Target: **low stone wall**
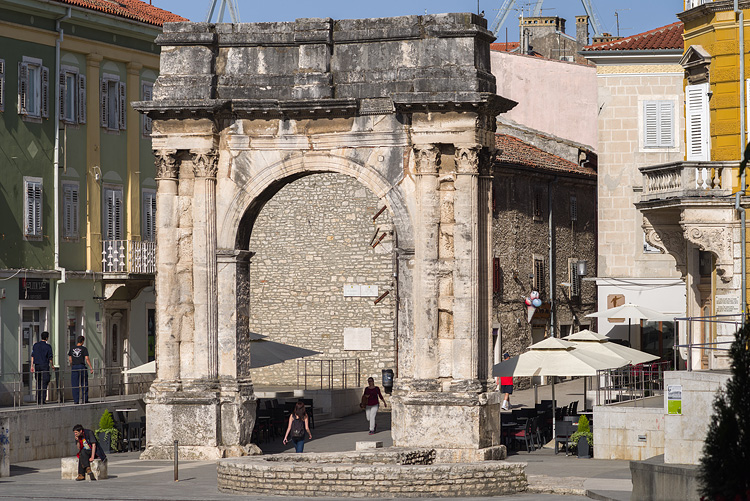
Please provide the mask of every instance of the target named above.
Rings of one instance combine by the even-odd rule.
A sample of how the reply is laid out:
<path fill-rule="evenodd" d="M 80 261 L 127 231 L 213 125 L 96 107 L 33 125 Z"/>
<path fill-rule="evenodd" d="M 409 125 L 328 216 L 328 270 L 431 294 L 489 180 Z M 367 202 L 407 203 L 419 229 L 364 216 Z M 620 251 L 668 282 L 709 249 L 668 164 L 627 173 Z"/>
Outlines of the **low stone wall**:
<path fill-rule="evenodd" d="M 655 456 L 663 454 L 665 450 L 664 411 L 661 395 L 644 399 L 634 400 L 603 406 L 595 406 L 593 410 L 594 422 L 593 430 L 594 458 L 599 459 L 642 460 Z"/>
<path fill-rule="evenodd" d="M 364 497 L 447 497 L 493 496 L 525 491 L 528 485 L 525 473 L 525 463 L 508 463 L 501 461 L 453 464 L 434 464 L 435 451 L 428 449 L 410 449 L 391 448 L 368 452 L 333 453 L 321 454 L 311 453 L 225 459 L 218 462 L 218 486 L 220 491 L 232 493 L 251 493 L 255 495 L 272 495 L 318 497 L 323 496 Z"/>
<path fill-rule="evenodd" d="M 139 421 L 144 412 L 144 405 L 141 399 L 134 398 L 130 400 L 109 401 L 78 405 L 60 405 L 26 406 L 14 409 L 0 410 L 0 421 L 7 419 L 9 442 L 6 446 L 9 451 L 10 463 L 14 463 L 53 458 L 58 458 L 75 454 L 77 449 L 72 430 L 74 425 L 79 424 L 94 431 L 98 426 L 99 420 L 104 410 L 108 409 L 114 413 L 115 409 L 126 408 L 135 408 L 139 410 L 128 415 L 128 421 Z"/>
<path fill-rule="evenodd" d="M 644 461 L 631 461 L 630 465 L 633 488 L 631 499 L 645 500 L 650 499 L 658 500 L 667 499 L 682 500 L 699 499 L 698 467 L 694 465 L 672 465 L 664 463 L 664 454 Z"/>

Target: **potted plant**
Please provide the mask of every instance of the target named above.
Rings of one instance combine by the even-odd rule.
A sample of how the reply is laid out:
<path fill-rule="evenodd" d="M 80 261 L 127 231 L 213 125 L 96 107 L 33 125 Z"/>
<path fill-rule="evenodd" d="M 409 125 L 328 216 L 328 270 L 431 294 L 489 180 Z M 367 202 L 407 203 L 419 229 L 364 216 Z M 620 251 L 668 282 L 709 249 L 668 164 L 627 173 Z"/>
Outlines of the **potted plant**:
<path fill-rule="evenodd" d="M 593 447 L 593 433 L 591 432 L 589 420 L 584 414 L 579 419 L 577 431 L 572 434 L 569 441 L 569 445 L 573 452 L 577 452 L 579 457 L 590 457 L 589 449 Z M 581 441 L 580 438 L 585 438 L 585 441 Z"/>
<path fill-rule="evenodd" d="M 99 444 L 103 449 L 105 453 L 119 450 L 120 433 L 116 427 L 113 417 L 110 411 L 105 409 L 100 419 L 98 429 L 95 430 Z"/>

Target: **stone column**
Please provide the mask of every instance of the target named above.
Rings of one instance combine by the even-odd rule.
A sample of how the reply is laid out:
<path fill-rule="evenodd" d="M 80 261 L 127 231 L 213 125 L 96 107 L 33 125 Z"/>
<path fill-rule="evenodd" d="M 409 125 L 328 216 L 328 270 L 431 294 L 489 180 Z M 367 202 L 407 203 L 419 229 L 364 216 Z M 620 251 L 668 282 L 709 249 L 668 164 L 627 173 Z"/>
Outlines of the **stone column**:
<path fill-rule="evenodd" d="M 179 163 L 176 156 L 176 150 L 154 150 L 156 167 L 157 195 L 156 225 L 159 233 L 159 244 L 156 249 L 156 266 L 159 271 L 156 275 L 155 284 L 157 303 L 156 360 L 157 358 L 157 382 L 174 382 L 180 379 L 180 359 L 179 355 L 180 333 L 180 319 L 177 307 L 179 303 L 179 292 L 175 285 L 178 280 L 176 271 L 179 254 L 178 249 L 179 206 L 178 193 L 178 183 Z"/>
<path fill-rule="evenodd" d="M 214 150 L 191 151 L 195 176 L 193 200 L 193 261 L 194 313 L 195 377 L 213 380 L 218 377 L 218 320 L 217 271 L 216 198 L 216 176 L 218 160 L 218 153 Z"/>
<path fill-rule="evenodd" d="M 470 381 L 476 381 L 477 375 L 479 310 L 486 310 L 479 303 L 479 260 L 485 253 L 481 248 L 482 242 L 479 241 L 478 221 L 479 145 L 456 146 L 455 155 L 456 169 L 454 213 L 455 221 L 455 236 L 454 240 L 455 258 L 453 274 L 454 282 L 454 314 L 455 322 L 453 346 L 453 384 L 465 384 Z"/>
<path fill-rule="evenodd" d="M 438 375 L 439 342 L 438 338 L 439 318 L 438 306 L 439 284 L 439 266 L 440 200 L 438 176 L 438 170 L 440 163 L 440 151 L 438 146 L 434 144 L 414 145 L 416 188 L 415 192 L 417 209 L 415 229 L 415 263 L 414 280 L 415 298 L 419 298 L 420 304 L 414 308 L 414 337 L 413 344 L 415 356 L 412 374 L 404 374 L 408 378 L 435 382 Z"/>

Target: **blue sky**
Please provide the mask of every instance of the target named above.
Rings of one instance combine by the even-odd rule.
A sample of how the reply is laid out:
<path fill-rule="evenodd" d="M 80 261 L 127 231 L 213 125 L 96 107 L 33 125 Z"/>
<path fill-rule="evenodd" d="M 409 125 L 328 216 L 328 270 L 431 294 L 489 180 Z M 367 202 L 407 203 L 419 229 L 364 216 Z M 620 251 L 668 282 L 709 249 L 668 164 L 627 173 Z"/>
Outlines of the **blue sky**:
<path fill-rule="evenodd" d="M 378 0 L 374 1 L 340 0 L 278 0 L 274 1 L 238 0 L 241 22 L 292 21 L 296 18 L 311 17 L 330 17 L 337 19 L 398 16 L 403 15 L 448 12 L 477 12 L 477 0 Z M 604 30 L 616 34 L 615 10 L 619 16 L 620 34 L 625 36 L 639 33 L 677 21 L 676 14 L 683 9 L 683 0 L 590 0 Z M 152 0 L 154 5 L 181 15 L 193 21 L 204 21 L 212 0 Z M 567 21 L 567 33 L 575 35 L 574 16 L 586 14 L 580 0 L 544 0 L 543 15 L 564 17 Z M 498 41 L 505 41 L 505 28 L 508 28 L 508 40 L 518 41 L 518 17 L 521 12 L 515 11 L 510 14 L 507 21 L 498 34 Z M 504 0 L 479 0 L 479 5 L 491 25 Z M 535 0 L 516 0 L 517 9 L 525 5 L 527 14 Z M 226 21 L 230 20 L 227 12 Z"/>

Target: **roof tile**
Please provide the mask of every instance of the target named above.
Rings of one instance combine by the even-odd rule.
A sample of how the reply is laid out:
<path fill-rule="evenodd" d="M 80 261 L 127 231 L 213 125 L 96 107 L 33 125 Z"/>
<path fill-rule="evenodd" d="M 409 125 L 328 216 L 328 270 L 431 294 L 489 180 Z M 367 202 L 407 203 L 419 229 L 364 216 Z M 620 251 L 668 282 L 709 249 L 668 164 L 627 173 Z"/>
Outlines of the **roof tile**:
<path fill-rule="evenodd" d="M 682 22 L 678 21 L 669 25 L 658 28 L 642 33 L 612 41 L 594 44 L 584 47 L 583 51 L 589 52 L 594 51 L 617 51 L 640 50 L 684 50 L 683 36 L 684 26 Z"/>
<path fill-rule="evenodd" d="M 573 173 L 589 176 L 596 176 L 596 170 L 590 167 L 582 167 L 577 164 L 542 150 L 519 139 L 509 135 L 496 133 L 495 137 L 496 141 L 496 147 L 502 152 L 496 160 L 501 163 L 507 163 L 544 170 Z"/>
<path fill-rule="evenodd" d="M 187 19 L 168 11 L 159 8 L 140 0 L 55 0 L 61 3 L 71 5 L 137 21 L 162 27 L 165 22 L 188 21 Z"/>

